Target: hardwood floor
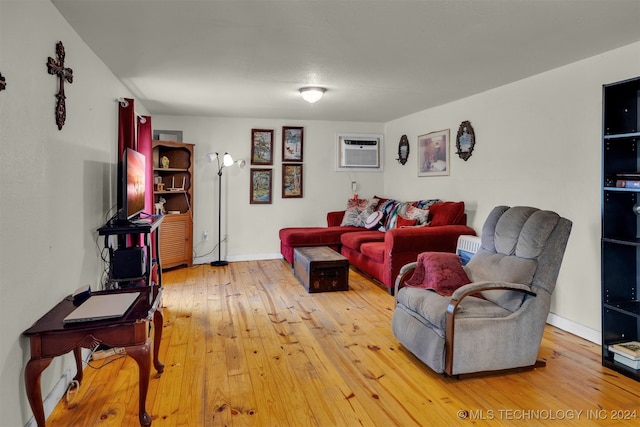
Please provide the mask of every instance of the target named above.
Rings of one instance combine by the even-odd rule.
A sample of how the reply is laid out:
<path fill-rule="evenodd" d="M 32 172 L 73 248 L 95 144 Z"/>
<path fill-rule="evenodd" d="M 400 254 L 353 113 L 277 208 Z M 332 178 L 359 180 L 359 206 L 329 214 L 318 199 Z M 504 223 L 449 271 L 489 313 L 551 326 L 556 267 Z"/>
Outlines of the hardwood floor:
<path fill-rule="evenodd" d="M 388 292 L 353 270 L 350 274 L 350 292 L 307 294 L 283 260 L 235 262 L 226 267 L 199 266 L 164 272 L 164 325 L 160 356 L 166 370 L 159 376 L 153 370 L 146 406 L 155 426 L 422 426 L 457 425 L 587 426 L 592 425 L 623 426 L 640 425 L 640 384 L 601 366 L 599 346 L 547 325 L 540 354 L 548 362 L 545 368 L 517 374 L 458 380 L 435 374 L 399 344 L 389 328 L 394 302 Z M 138 426 L 138 367 L 130 357 L 116 357 L 91 362 L 92 366 L 112 362 L 97 370 L 87 368 L 82 386 L 71 403 L 60 402 L 47 421 L 47 426 Z"/>

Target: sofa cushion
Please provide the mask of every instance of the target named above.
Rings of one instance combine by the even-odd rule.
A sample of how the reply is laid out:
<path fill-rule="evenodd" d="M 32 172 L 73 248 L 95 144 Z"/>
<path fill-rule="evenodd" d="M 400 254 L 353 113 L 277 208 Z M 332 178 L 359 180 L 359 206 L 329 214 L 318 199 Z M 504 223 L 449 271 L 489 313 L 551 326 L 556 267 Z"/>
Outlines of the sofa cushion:
<path fill-rule="evenodd" d="M 403 214 L 407 204 L 406 202 L 397 202 L 389 209 L 388 214 L 384 222 L 384 230 L 387 231 L 397 227 L 397 220 L 399 216 Z"/>
<path fill-rule="evenodd" d="M 379 263 L 384 263 L 384 249 L 385 247 L 384 242 L 366 242 L 361 244 L 360 248 L 360 252 L 365 256 Z"/>
<path fill-rule="evenodd" d="M 418 255 L 416 267 L 412 276 L 406 283 L 410 286 L 431 289 L 442 295 L 452 295 L 455 290 L 462 286 L 471 282 L 464 269 L 458 255 L 453 253 L 437 252 L 424 252 Z"/>
<path fill-rule="evenodd" d="M 396 228 L 408 227 L 412 227 L 416 225 L 417 223 L 417 219 L 415 219 L 407 218 L 401 215 L 398 215 L 396 222 Z"/>
<path fill-rule="evenodd" d="M 383 212 L 384 216 L 382 221 L 384 225 L 381 227 L 381 231 L 386 231 L 397 227 L 397 216 L 400 215 L 410 218 L 414 218 L 418 219 L 417 225 L 422 225 L 427 223 L 427 219 L 423 219 L 426 214 L 428 219 L 428 208 L 433 205 L 438 203 L 442 203 L 442 201 L 438 199 L 427 199 L 414 201 L 404 202 L 392 199 L 388 199 L 374 196 L 380 200 L 377 210 Z M 463 215 L 464 213 L 464 205 L 463 207 Z M 411 212 L 410 216 L 407 212 Z"/>
<path fill-rule="evenodd" d="M 416 225 L 423 225 L 428 223 L 429 213 L 429 209 L 424 209 L 418 208 L 412 205 L 408 205 L 405 210 L 405 214 L 406 218 L 412 219 L 416 219 Z"/>
<path fill-rule="evenodd" d="M 368 230 L 374 229 L 378 229 L 381 223 L 381 221 L 384 215 L 381 211 L 376 210 L 366 219 L 365 224 L 365 228 L 370 229 Z"/>
<path fill-rule="evenodd" d="M 464 202 L 439 202 L 433 204 L 429 209 L 431 217 L 430 222 L 430 226 L 434 227 L 437 226 L 461 224 L 464 218 L 464 211 L 465 207 Z"/>
<path fill-rule="evenodd" d="M 310 246 L 314 246 L 333 245 L 340 244 L 340 236 L 347 232 L 363 230 L 362 228 L 351 226 L 345 227 L 311 227 L 289 228 L 284 228 L 279 231 L 280 241 L 291 247 Z"/>
<path fill-rule="evenodd" d="M 366 219 L 372 214 L 379 201 L 376 197 L 371 199 L 348 199 L 347 208 L 342 221 L 341 226 L 351 226 L 364 227 Z"/>
<path fill-rule="evenodd" d="M 340 237 L 340 241 L 342 245 L 352 249 L 356 251 L 361 251 L 361 246 L 363 243 L 374 242 L 384 242 L 385 236 L 384 232 L 373 230 L 371 231 L 361 231 L 345 233 Z"/>

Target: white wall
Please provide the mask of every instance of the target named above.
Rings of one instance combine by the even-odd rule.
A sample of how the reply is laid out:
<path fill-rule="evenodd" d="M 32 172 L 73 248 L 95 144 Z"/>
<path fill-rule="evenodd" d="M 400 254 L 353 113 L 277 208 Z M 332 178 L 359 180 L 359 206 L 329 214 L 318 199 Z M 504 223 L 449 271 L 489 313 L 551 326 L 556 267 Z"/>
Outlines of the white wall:
<path fill-rule="evenodd" d="M 222 194 L 222 236 L 228 235 L 228 244 L 222 244 L 222 257 L 231 261 L 253 259 L 276 258 L 280 256 L 278 234 L 279 228 L 295 226 L 325 226 L 327 211 L 345 209 L 347 200 L 352 197 L 351 182 L 357 180 L 360 198 L 369 197 L 383 189 L 383 174 L 372 172 L 335 172 L 335 154 L 336 132 L 382 133 L 383 124 L 369 123 L 222 118 L 214 117 L 152 116 L 152 129 L 182 130 L 184 142 L 195 143 L 194 237 L 195 263 L 205 263 L 218 258 L 217 249 L 211 253 L 217 243 L 218 211 L 218 186 L 216 165 L 208 162 L 205 158 L 208 152 L 230 153 L 236 159 L 246 159 L 247 165 L 242 169 L 235 166 L 223 169 Z M 272 204 L 249 204 L 250 168 L 268 168 L 268 166 L 250 166 L 251 133 L 252 129 L 274 129 L 274 155 Z M 303 180 L 304 198 L 283 199 L 281 195 L 282 169 L 282 126 L 304 126 Z M 202 230 L 208 230 L 209 241 L 202 241 Z"/>
<path fill-rule="evenodd" d="M 406 166 L 387 160 L 384 178 L 386 193 L 402 191 L 403 198 L 410 199 L 426 196 L 465 201 L 470 225 L 479 232 L 488 213 L 496 205 L 528 205 L 555 211 L 573 221 L 573 229 L 551 308 L 558 322 L 567 319 L 577 328 L 585 327 L 586 331 L 573 331 L 596 341 L 600 330 L 600 261 L 601 145 L 602 85 L 640 75 L 640 42 L 465 99 L 398 119 L 386 124 L 387 159 L 391 158 L 402 134 L 406 134 L 410 142 L 411 154 Z M 449 177 L 417 177 L 417 135 L 449 128 L 451 132 L 451 172 Z M 455 154 L 455 139 L 459 124 L 468 119 L 474 128 L 477 142 L 471 158 L 465 162 Z"/>
<path fill-rule="evenodd" d="M 6 78 L 7 88 L 0 93 L 0 408 L 2 426 L 23 426 L 32 418 L 23 381 L 24 367 L 30 355 L 29 341 L 20 334 L 63 298 L 82 284 L 90 284 L 95 288 L 104 267 L 100 260 L 96 230 L 104 222 L 106 214 L 115 202 L 115 184 L 117 136 L 117 97 L 132 96 L 76 34 L 48 0 L 0 0 L 0 72 Z M 54 113 L 57 79 L 47 73 L 46 63 L 49 56 L 55 57 L 55 44 L 62 40 L 66 51 L 66 66 L 74 70 L 74 83 L 65 85 L 67 112 L 66 123 L 61 131 L 57 129 Z M 72 357 L 56 358 L 42 375 L 42 390 L 45 398 L 61 377 L 75 375 Z"/>

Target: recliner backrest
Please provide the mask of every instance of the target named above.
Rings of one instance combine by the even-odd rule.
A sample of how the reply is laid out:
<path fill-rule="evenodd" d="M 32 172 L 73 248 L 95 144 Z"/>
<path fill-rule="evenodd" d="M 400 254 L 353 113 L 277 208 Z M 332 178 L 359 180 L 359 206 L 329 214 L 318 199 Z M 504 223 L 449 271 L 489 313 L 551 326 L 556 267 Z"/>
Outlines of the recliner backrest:
<path fill-rule="evenodd" d="M 481 247 L 465 267 L 468 276 L 474 282 L 487 281 L 498 282 L 502 281 L 543 287 L 550 294 L 553 290 L 557 274 L 550 276 L 546 273 L 544 281 L 540 275 L 536 281 L 539 266 L 551 267 L 546 265 L 553 257 L 541 257 L 555 239 L 551 239 L 560 221 L 567 222 L 570 230 L 570 222 L 560 217 L 557 213 L 530 207 L 516 207 L 498 206 L 492 210 L 483 226 L 481 238 Z M 524 299 L 524 295 L 518 292 L 501 290 L 483 291 L 483 297 L 513 312 L 520 307 Z M 556 260 L 558 270 L 564 247 L 563 245 L 559 254 L 560 260 Z M 551 279 L 553 283 L 545 283 Z"/>

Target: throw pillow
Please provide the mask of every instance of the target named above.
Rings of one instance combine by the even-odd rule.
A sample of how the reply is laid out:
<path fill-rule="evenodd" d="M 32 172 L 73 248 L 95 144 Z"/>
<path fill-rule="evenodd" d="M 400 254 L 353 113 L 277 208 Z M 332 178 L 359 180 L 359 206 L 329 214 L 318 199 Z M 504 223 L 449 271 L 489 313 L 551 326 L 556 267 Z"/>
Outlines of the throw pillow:
<path fill-rule="evenodd" d="M 448 296 L 452 295 L 455 290 L 462 286 L 471 282 L 463 267 L 459 256 L 453 253 L 435 252 L 424 252 L 418 255 L 416 268 L 411 278 L 407 281 L 407 285 L 414 287 L 418 287 L 428 289 L 432 289 L 441 295 Z"/>
<path fill-rule="evenodd" d="M 397 227 L 397 217 L 403 214 L 406 206 L 406 202 L 396 202 L 393 206 L 389 211 L 385 219 L 384 224 L 384 230 L 387 231 Z"/>
<path fill-rule="evenodd" d="M 464 218 L 464 211 L 465 207 L 464 202 L 439 202 L 432 205 L 429 209 L 431 216 L 430 226 L 454 225 L 462 223 Z"/>
<path fill-rule="evenodd" d="M 365 224 L 365 228 L 370 229 L 377 229 L 380 225 L 381 220 L 383 217 L 383 213 L 380 211 L 376 210 L 366 219 Z"/>
<path fill-rule="evenodd" d="M 412 227 L 416 225 L 417 224 L 417 220 L 416 219 L 406 218 L 400 215 L 399 214 L 396 220 L 396 228 L 408 227 Z"/>
<path fill-rule="evenodd" d="M 405 210 L 405 214 L 406 218 L 411 219 L 415 219 L 417 225 L 428 224 L 429 210 L 425 209 L 421 209 L 411 205 L 408 205 Z"/>
<path fill-rule="evenodd" d="M 378 199 L 374 198 L 370 199 L 348 199 L 347 207 L 342 221 L 341 226 L 350 226 L 365 227 L 365 221 L 373 212 L 379 201 Z"/>

